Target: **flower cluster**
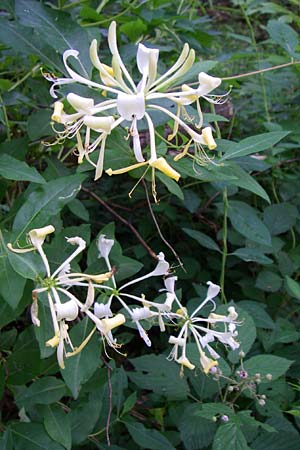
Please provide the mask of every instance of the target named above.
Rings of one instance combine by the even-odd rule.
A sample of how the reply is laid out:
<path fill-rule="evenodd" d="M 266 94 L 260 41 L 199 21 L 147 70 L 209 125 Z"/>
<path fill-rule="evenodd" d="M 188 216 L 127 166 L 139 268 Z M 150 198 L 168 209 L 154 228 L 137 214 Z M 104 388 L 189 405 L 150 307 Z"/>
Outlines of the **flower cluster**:
<path fill-rule="evenodd" d="M 211 345 L 213 341 L 217 341 L 233 349 L 238 348 L 236 324 L 237 314 L 233 306 L 228 307 L 228 316 L 210 313 L 208 317 L 200 317 L 199 312 L 208 302 L 212 302 L 214 311 L 215 307 L 214 299 L 220 291 L 220 287 L 210 282 L 205 300 L 189 315 L 187 310 L 176 296 L 175 283 L 178 278 L 170 273 L 170 267 L 162 252 L 158 253 L 156 267 L 150 272 L 118 287 L 114 274 L 116 269 L 112 268 L 109 255 L 114 243 L 114 239 L 107 239 L 104 235 L 100 235 L 98 242 L 99 257 L 104 259 L 108 269 L 106 273 L 93 275 L 84 273 L 72 272 L 70 264 L 78 254 L 86 248 L 86 242 L 80 237 L 67 238 L 68 243 L 76 246 L 75 251 L 51 274 L 48 260 L 43 248 L 45 238 L 54 231 L 54 227 L 50 225 L 42 228 L 29 231 L 30 247 L 21 249 L 15 248 L 8 244 L 10 250 L 18 253 L 22 253 L 37 250 L 42 259 L 46 273 L 46 278 L 39 280 L 39 286 L 32 291 L 31 321 L 37 326 L 41 326 L 38 314 L 39 295 L 44 292 L 47 296 L 54 330 L 54 336 L 46 342 L 46 346 L 56 347 L 58 363 L 64 369 L 64 358 L 78 354 L 88 342 L 97 329 L 100 333 L 104 342 L 116 350 L 121 346 L 113 336 L 112 330 L 129 321 L 136 326 L 140 336 L 147 346 L 151 346 L 151 341 L 141 322 L 147 320 L 158 323 L 161 332 L 165 332 L 167 325 L 171 324 L 180 330 L 177 336 L 171 335 L 168 342 L 174 346 L 168 358 L 174 360 L 184 368 L 194 369 L 195 367 L 189 360 L 187 356 L 187 342 L 190 336 L 195 340 L 199 354 L 199 362 L 205 373 L 218 364 L 217 360 L 219 356 Z M 164 302 L 157 302 L 147 299 L 143 293 L 138 295 L 129 293 L 127 289 L 151 277 L 163 277 L 164 287 L 162 291 L 164 295 Z M 69 327 L 68 323 L 78 318 L 80 314 L 86 316 L 93 322 L 94 326 L 87 338 L 76 348 L 72 344 L 68 331 Z M 81 301 L 70 291 L 76 287 L 86 290 L 85 301 Z M 95 291 L 105 293 L 106 301 L 101 303 L 95 300 Z M 217 324 L 224 325 L 224 332 L 214 329 Z M 128 302 L 134 302 L 135 306 L 128 305 Z"/>
<path fill-rule="evenodd" d="M 186 43 L 177 61 L 163 75 L 158 75 L 158 65 L 159 49 L 149 48 L 142 44 L 138 45 L 136 60 L 138 70 L 141 75 L 140 81 L 135 83 L 120 55 L 117 44 L 116 31 L 116 23 L 112 22 L 108 31 L 108 43 L 112 58 L 111 67 L 100 61 L 97 51 L 97 41 L 93 40 L 90 47 L 90 60 L 99 73 L 101 83 L 90 80 L 88 76 L 82 76 L 71 67 L 68 59 L 73 58 L 80 63 L 78 50 L 66 50 L 62 58 L 69 78 L 55 78 L 47 74 L 46 78 L 54 83 L 49 91 L 53 97 L 57 97 L 55 87 L 61 85 L 79 83 L 95 89 L 103 95 L 103 101 L 95 104 L 94 99 L 80 96 L 70 91 L 65 99 L 75 112 L 68 115 L 64 110 L 64 104 L 60 101 L 55 101 L 52 120 L 64 126 L 63 131 L 57 131 L 59 141 L 76 136 L 78 163 L 82 163 L 84 158 L 95 167 L 95 179 L 100 178 L 103 172 L 104 154 L 107 138 L 113 130 L 122 124 L 128 125 L 128 137 L 132 138 L 134 156 L 137 163 L 116 170 L 106 169 L 107 175 L 118 175 L 144 166 L 152 169 L 153 193 L 155 193 L 155 168 L 178 182 L 181 174 L 173 168 L 164 157 L 157 155 L 155 137 L 155 130 L 151 113 L 162 112 L 173 122 L 173 131 L 168 137 L 169 141 L 176 137 L 180 127 L 187 137 L 183 151 L 175 156 L 175 161 L 189 153 L 200 165 L 209 160 L 203 146 L 212 151 L 216 146 L 210 126 L 202 129 L 203 117 L 199 98 L 215 103 L 223 102 L 224 96 L 209 94 L 222 83 L 220 78 L 213 77 L 203 72 L 198 74 L 198 87 L 194 88 L 185 84 L 176 88 L 176 85 L 191 68 L 195 60 L 195 53 Z M 142 151 L 138 126 L 140 119 L 146 120 L 150 141 L 150 158 L 146 160 Z M 185 106 L 196 104 L 198 118 L 188 116 Z M 176 115 L 161 103 L 167 99 L 178 108 Z M 89 155 L 100 146 L 97 164 L 93 162 Z M 187 152 L 193 146 L 193 154 Z M 81 136 L 84 129 L 84 140 Z M 96 134 L 96 139 L 91 138 Z"/>

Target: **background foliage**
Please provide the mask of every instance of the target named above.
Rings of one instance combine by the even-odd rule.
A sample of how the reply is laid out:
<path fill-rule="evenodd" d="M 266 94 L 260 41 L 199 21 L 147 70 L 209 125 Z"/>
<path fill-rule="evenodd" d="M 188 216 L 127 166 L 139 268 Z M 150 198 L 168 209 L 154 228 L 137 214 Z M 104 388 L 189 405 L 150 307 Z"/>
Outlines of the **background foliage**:
<path fill-rule="evenodd" d="M 300 421 L 299 382 L 300 357 L 299 330 L 300 289 L 299 158 L 299 65 L 240 78 L 236 75 L 299 60 L 299 0 L 264 2 L 253 0 L 172 2 L 167 0 L 67 1 L 2 0 L 0 16 L 0 186 L 1 208 L 0 303 L 1 349 L 0 390 L 2 408 L 0 449 L 45 449 L 50 450 L 108 448 L 107 433 L 113 450 L 126 449 L 298 450 Z M 50 118 L 52 110 L 48 84 L 40 71 L 63 74 L 62 52 L 70 47 L 79 50 L 86 69 L 91 72 L 88 51 L 89 41 L 97 37 L 103 57 L 108 56 L 106 41 L 107 28 L 113 18 L 118 24 L 120 49 L 134 71 L 135 43 L 142 41 L 160 49 L 161 71 L 173 63 L 185 41 L 196 50 L 198 61 L 197 72 L 204 70 L 213 75 L 231 79 L 222 83 L 224 91 L 233 86 L 229 101 L 213 110 L 206 109 L 205 122 L 210 122 L 218 136 L 218 157 L 222 165 L 194 170 L 189 160 L 182 160 L 177 164 L 183 176 L 179 185 L 161 176 L 158 191 L 160 202 L 151 206 L 164 237 L 172 244 L 184 265 L 184 271 L 160 237 L 151 216 L 143 185 L 139 186 L 130 200 L 127 194 L 136 180 L 125 175 L 117 179 L 105 176 L 95 184 L 88 164 L 78 168 L 72 142 L 45 147 L 43 142 L 53 140 Z M 55 355 L 43 345 L 49 334 L 49 324 L 36 331 L 31 323 L 28 311 L 38 268 L 36 255 L 24 259 L 7 251 L 6 242 L 26 243 L 26 231 L 49 224 L 56 226 L 56 235 L 46 247 L 52 265 L 57 267 L 67 254 L 65 236 L 79 235 L 91 243 L 88 256 L 77 261 L 83 270 L 100 271 L 95 246 L 96 238 L 100 231 L 117 240 L 120 246 L 112 257 L 120 279 L 136 274 L 142 267 L 149 271 L 154 262 L 128 225 L 132 225 L 155 252 L 164 251 L 176 271 L 185 304 L 192 308 L 203 296 L 207 279 L 222 284 L 223 290 L 219 303 L 234 301 L 244 324 L 239 330 L 240 347 L 245 354 L 243 365 L 249 376 L 272 374 L 272 380 L 258 384 L 258 395 L 266 395 L 266 404 L 261 406 L 248 389 L 231 393 L 225 379 L 216 382 L 199 371 L 179 376 L 180 367 L 165 359 L 168 352 L 167 337 L 152 329 L 153 348 L 143 348 L 139 337 L 128 327 L 119 333 L 119 339 L 126 344 L 128 358 L 111 354 L 112 359 L 101 356 L 101 344 L 96 336 L 81 354 L 67 361 L 65 370 L 59 371 Z M 108 167 L 131 163 L 130 150 L 121 131 L 114 131 L 108 142 L 105 163 Z M 223 375 L 234 378 L 242 363 L 237 351 L 229 351 L 222 365 Z M 84 320 L 72 330 L 74 343 L 89 333 L 88 324 Z M 166 124 L 159 123 L 157 129 L 163 136 Z M 127 225 L 116 218 L 116 212 L 127 221 Z M 161 153 L 169 150 L 162 142 Z"/>

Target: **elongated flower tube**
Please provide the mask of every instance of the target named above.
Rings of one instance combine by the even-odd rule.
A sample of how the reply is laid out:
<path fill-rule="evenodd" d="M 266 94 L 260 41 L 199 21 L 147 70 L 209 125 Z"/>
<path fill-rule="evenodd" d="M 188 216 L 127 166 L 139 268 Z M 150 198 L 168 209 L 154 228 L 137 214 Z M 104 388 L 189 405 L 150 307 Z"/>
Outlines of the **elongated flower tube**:
<path fill-rule="evenodd" d="M 133 79 L 120 54 L 118 47 L 115 22 L 112 21 L 108 30 L 108 45 L 112 56 L 111 65 L 104 64 L 98 55 L 97 40 L 93 40 L 90 47 L 90 59 L 100 76 L 101 82 L 95 81 L 75 71 L 71 66 L 70 59 L 74 59 L 80 64 L 79 53 L 75 50 L 66 50 L 63 55 L 64 68 L 68 74 L 67 78 L 52 78 L 49 74 L 45 77 L 54 83 L 50 91 L 52 97 L 57 98 L 56 88 L 61 85 L 78 84 L 87 86 L 104 96 L 103 101 L 96 103 L 92 98 L 84 98 L 70 91 L 66 99 L 75 112 L 66 115 L 62 101 L 55 101 L 52 120 L 65 126 L 65 131 L 57 131 L 59 140 L 76 136 L 77 144 L 78 163 L 82 162 L 84 158 L 96 168 L 96 179 L 100 178 L 103 172 L 105 147 L 107 136 L 119 125 L 125 126 L 132 141 L 133 155 L 136 164 L 146 163 L 152 170 L 152 178 L 155 178 L 155 168 L 177 182 L 181 175 L 173 168 L 156 151 L 156 140 L 153 119 L 153 115 L 157 110 L 165 114 L 173 129 L 168 138 L 174 140 L 180 129 L 189 139 L 179 157 L 188 155 L 196 159 L 199 164 L 207 164 L 210 160 L 202 146 L 214 151 L 216 146 L 210 126 L 205 132 L 200 132 L 203 122 L 200 99 L 215 103 L 223 101 L 227 97 L 210 94 L 221 84 L 221 79 L 202 72 L 198 74 L 198 87 L 193 88 L 186 84 L 176 86 L 192 67 L 195 61 L 195 51 L 185 44 L 176 62 L 164 74 L 158 74 L 159 49 L 150 48 L 141 43 L 137 46 L 136 63 L 140 77 L 137 81 Z M 144 156 L 140 139 L 141 124 L 139 124 L 142 119 L 146 122 L 150 138 L 150 159 Z M 106 170 L 109 175 L 121 174 L 142 166 L 132 164 L 131 166 Z M 188 105 L 195 105 L 198 115 L 197 121 L 189 116 L 184 106 Z M 170 100 L 177 108 L 176 114 L 161 104 L 164 99 Z M 90 157 L 90 153 L 99 148 L 99 155 L 97 164 Z M 92 131 L 99 135 L 92 139 Z M 153 194 L 155 198 L 155 184 L 153 183 Z"/>

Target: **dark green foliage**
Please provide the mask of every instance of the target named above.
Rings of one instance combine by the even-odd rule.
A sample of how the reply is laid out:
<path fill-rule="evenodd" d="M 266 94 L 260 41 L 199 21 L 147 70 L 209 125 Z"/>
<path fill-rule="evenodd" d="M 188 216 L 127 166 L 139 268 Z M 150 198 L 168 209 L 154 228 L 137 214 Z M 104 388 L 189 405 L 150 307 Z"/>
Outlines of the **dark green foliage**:
<path fill-rule="evenodd" d="M 166 0 L 132 1 L 6 0 L 1 2 L 0 35 L 0 250 L 0 378 L 1 416 L 0 450 L 90 450 L 94 449 L 129 450 L 145 449 L 164 450 L 298 450 L 300 446 L 300 392 L 299 381 L 300 359 L 300 278 L 299 83 L 300 76 L 299 1 L 260 2 L 252 0 L 174 2 Z M 100 45 L 101 62 L 111 64 L 106 38 L 111 20 L 117 20 L 120 51 L 131 74 L 136 75 L 136 42 L 160 49 L 159 73 L 166 71 L 176 60 L 185 41 L 196 51 L 196 64 L 180 83 L 194 82 L 201 71 L 225 78 L 217 93 L 223 93 L 232 88 L 228 101 L 220 105 L 203 104 L 204 124 L 211 124 L 219 147 L 208 155 L 214 156 L 213 163 L 197 167 L 190 158 L 184 158 L 173 165 L 182 175 L 179 184 L 161 173 L 156 176 L 159 204 L 152 204 L 152 209 L 163 235 L 179 255 L 179 260 L 161 238 L 151 216 L 143 183 L 139 184 L 130 199 L 128 193 L 142 174 L 142 169 L 116 177 L 104 176 L 95 183 L 90 165 L 85 162 L 78 167 L 72 141 L 54 143 L 54 132 L 50 125 L 53 101 L 48 90 L 50 85 L 42 76 L 48 72 L 58 77 L 66 75 L 61 54 L 68 49 L 78 49 L 82 63 L 81 69 L 98 82 L 100 76 L 90 63 L 89 44 L 95 37 Z M 123 344 L 119 354 L 104 346 L 96 332 L 81 353 L 67 360 L 65 369 L 59 369 L 54 350 L 44 344 L 53 335 L 47 303 L 42 296 L 39 313 L 41 328 L 33 327 L 30 319 L 31 291 L 44 270 L 36 253 L 21 255 L 8 251 L 7 242 L 24 248 L 28 230 L 50 224 L 56 227 L 55 237 L 46 241 L 45 250 L 54 269 L 71 254 L 64 237 L 80 236 L 91 244 L 85 256 L 76 258 L 74 268 L 87 273 L 100 273 L 105 267 L 96 250 L 97 237 L 102 233 L 117 240 L 110 256 L 119 281 L 153 269 L 152 253 L 164 252 L 178 278 L 178 294 L 187 309 L 195 308 L 204 298 L 208 279 L 222 285 L 216 313 L 225 314 L 229 305 L 235 305 L 239 315 L 238 327 L 240 348 L 234 351 L 218 345 L 222 375 L 205 374 L 198 368 L 183 373 L 179 365 L 166 359 L 170 350 L 167 337 L 173 332 L 172 323 L 165 334 L 148 324 L 153 347 L 146 347 L 130 323 L 116 333 Z M 117 128 L 107 139 L 104 167 L 115 169 L 134 163 L 126 129 Z M 166 140 L 170 130 L 164 116 L 152 114 L 157 133 L 164 138 L 157 150 L 173 164 L 174 146 Z M 92 328 L 85 319 L 72 328 L 70 335 L 75 346 L 88 336 Z M 143 285 L 153 295 L 162 287 L 156 279 Z M 296 63 L 275 70 L 238 76 L 292 61 Z M 199 367 L 199 357 L 193 343 L 188 348 L 191 361 Z M 74 85 L 74 93 L 90 97 L 90 87 Z M 59 88 L 59 97 L 63 98 L 71 88 L 67 85 Z M 176 144 L 181 151 L 187 137 L 182 133 Z M 143 136 L 147 153 L 148 135 L 141 129 Z M 186 107 L 191 117 L 197 113 L 192 107 Z M 145 182 L 149 189 L 150 176 L 146 175 Z"/>

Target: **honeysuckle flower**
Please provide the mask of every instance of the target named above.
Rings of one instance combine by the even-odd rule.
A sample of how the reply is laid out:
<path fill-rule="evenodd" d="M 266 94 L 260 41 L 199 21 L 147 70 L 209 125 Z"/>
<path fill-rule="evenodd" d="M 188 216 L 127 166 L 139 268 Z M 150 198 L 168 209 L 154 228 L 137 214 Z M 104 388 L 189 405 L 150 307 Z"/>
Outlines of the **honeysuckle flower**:
<path fill-rule="evenodd" d="M 99 235 L 98 244 L 99 258 L 102 257 L 105 259 L 108 258 L 109 255 L 112 248 L 114 244 L 114 240 L 112 239 L 107 239 L 105 235 L 103 234 Z"/>
<path fill-rule="evenodd" d="M 32 296 L 31 315 L 32 321 L 35 326 L 40 326 L 40 321 L 38 315 L 38 295 L 44 292 L 47 294 L 48 303 L 50 310 L 54 332 L 54 336 L 46 342 L 46 346 L 57 347 L 57 357 L 60 367 L 64 369 L 64 357 L 73 355 L 78 353 L 78 348 L 81 350 L 91 337 L 91 334 L 88 339 L 77 348 L 73 346 L 68 333 L 68 326 L 66 322 L 72 322 L 78 317 L 79 311 L 86 313 L 95 322 L 98 329 L 102 330 L 104 335 L 107 328 L 107 324 L 103 323 L 88 310 L 94 303 L 94 290 L 102 283 L 110 279 L 112 272 L 108 272 L 104 274 L 89 274 L 70 272 L 70 264 L 78 254 L 82 252 L 86 246 L 86 242 L 78 236 L 67 238 L 67 242 L 72 245 L 77 247 L 70 256 L 51 274 L 49 262 L 43 248 L 45 237 L 54 232 L 54 228 L 51 224 L 45 227 L 31 230 L 28 234 L 29 240 L 32 247 L 25 249 L 13 248 L 12 244 L 8 244 L 8 248 L 13 252 L 20 253 L 29 252 L 35 249 L 40 254 L 46 270 L 46 278 L 38 280 L 39 286 L 33 290 Z M 85 282 L 87 289 L 87 296 L 85 304 L 79 301 L 69 290 L 72 286 L 82 286 Z M 71 348 L 71 352 L 66 352 L 66 345 Z M 107 286 L 103 289 L 113 289 Z"/>
<path fill-rule="evenodd" d="M 112 57 L 111 66 L 106 65 L 100 60 L 97 49 L 98 45 L 95 39 L 91 42 L 90 51 L 90 58 L 93 65 L 99 72 L 101 82 L 93 81 L 77 72 L 70 66 L 69 59 L 73 58 L 80 63 L 79 54 L 77 50 L 68 50 L 64 52 L 63 57 L 64 66 L 68 74 L 68 78 L 53 78 L 49 74 L 45 77 L 53 83 L 49 93 L 57 99 L 55 88 L 61 85 L 78 83 L 96 90 L 105 95 L 105 100 L 96 104 L 92 98 L 85 98 L 71 92 L 67 96 L 67 102 L 76 111 L 71 114 L 65 114 L 62 101 L 55 101 L 52 120 L 65 126 L 65 130 L 58 133 L 59 139 L 71 138 L 76 135 L 77 143 L 78 163 L 82 162 L 84 156 L 96 169 L 95 180 L 101 177 L 103 169 L 104 152 L 106 139 L 113 129 L 120 125 L 129 125 L 129 135 L 132 139 L 134 156 L 137 163 L 118 170 L 108 169 L 107 174 L 120 174 L 146 165 L 152 169 L 152 179 L 156 169 L 161 171 L 167 176 L 177 181 L 181 175 L 162 158 L 158 156 L 156 151 L 155 134 L 152 113 L 158 111 L 164 113 L 169 121 L 173 122 L 173 132 L 169 137 L 169 141 L 177 135 L 180 126 L 188 137 L 188 141 L 182 152 L 175 160 L 187 154 L 190 147 L 194 146 L 194 154 L 189 154 L 201 164 L 206 163 L 209 159 L 202 146 L 207 146 L 209 150 L 213 150 L 216 146 L 210 127 L 205 128 L 202 133 L 198 132 L 204 122 L 200 104 L 200 98 L 217 103 L 222 101 L 222 96 L 211 95 L 212 91 L 220 85 L 222 79 L 213 77 L 201 71 L 198 76 L 198 88 L 193 88 L 185 84 L 180 87 L 176 87 L 181 78 L 191 69 L 195 60 L 195 52 L 185 43 L 177 61 L 162 75 L 158 75 L 157 70 L 159 50 L 154 48 L 149 48 L 140 43 L 137 48 L 136 61 L 137 67 L 141 76 L 140 80 L 136 83 L 127 69 L 119 53 L 116 34 L 116 24 L 113 20 L 109 27 L 108 34 L 108 44 Z M 140 119 L 145 119 L 148 127 L 150 142 L 150 158 L 146 160 L 142 151 L 139 133 L 139 123 Z M 194 119 L 188 116 L 184 106 L 195 104 L 198 112 L 198 122 L 193 124 Z M 160 103 L 164 99 L 168 99 L 177 105 L 177 113 L 174 114 Z M 97 165 L 88 157 L 100 144 L 100 150 Z M 95 141 L 91 142 L 91 130 L 100 133 Z M 83 126 L 86 130 L 84 145 L 80 132 Z M 182 116 L 190 123 L 186 123 Z"/>
<path fill-rule="evenodd" d="M 199 361 L 204 373 L 208 374 L 211 368 L 218 365 L 219 354 L 214 350 L 210 344 L 215 341 L 218 341 L 234 350 L 239 347 L 239 343 L 234 339 L 237 337 L 236 324 L 236 320 L 238 316 L 233 306 L 228 307 L 228 316 L 211 313 L 207 318 L 198 316 L 199 311 L 209 302 L 212 302 L 214 310 L 215 306 L 214 299 L 220 292 L 219 286 L 209 281 L 206 298 L 201 303 L 192 314 L 188 314 L 186 308 L 182 307 L 176 311 L 181 328 L 178 336 L 171 336 L 168 342 L 174 345 L 173 349 L 169 355 L 168 359 L 174 360 L 181 365 L 182 369 L 186 367 L 193 370 L 194 366 L 187 358 L 187 341 L 189 337 L 195 341 L 199 355 Z M 224 331 L 220 331 L 213 328 L 217 323 L 224 325 Z"/>

